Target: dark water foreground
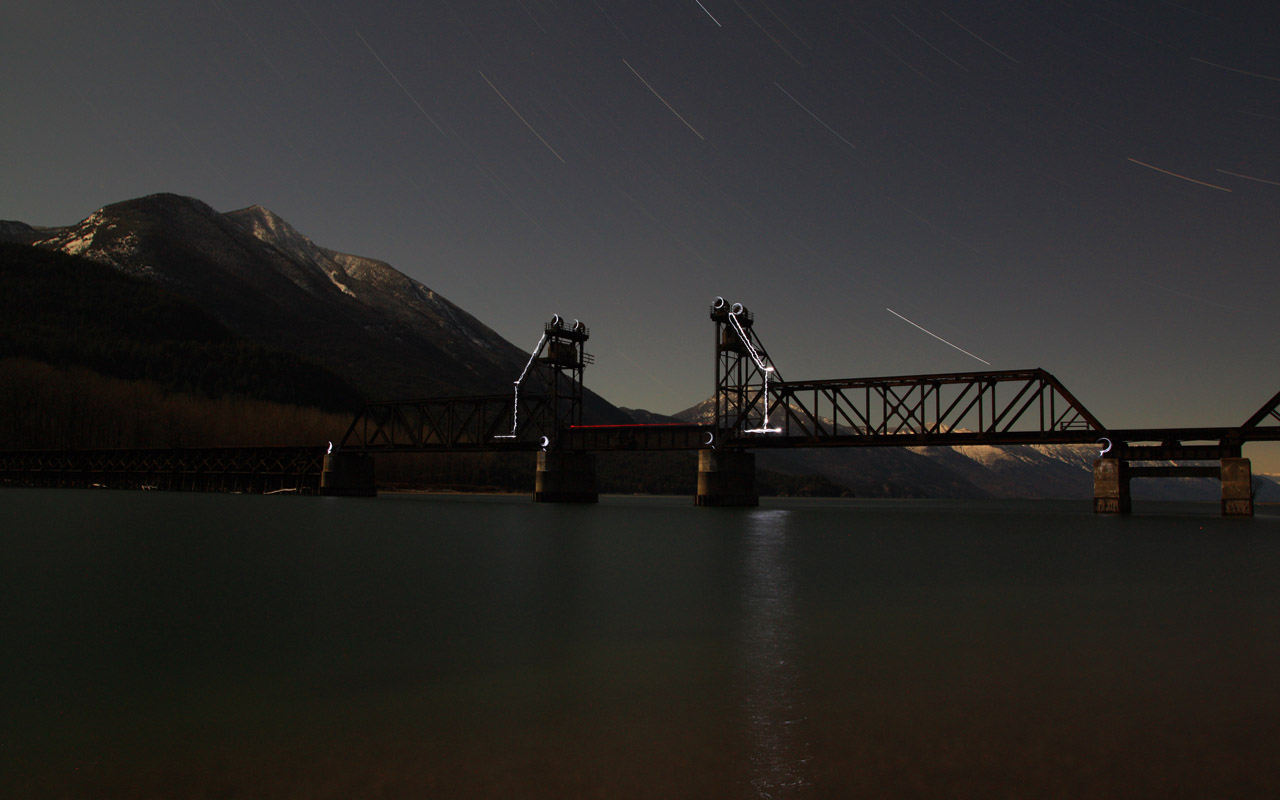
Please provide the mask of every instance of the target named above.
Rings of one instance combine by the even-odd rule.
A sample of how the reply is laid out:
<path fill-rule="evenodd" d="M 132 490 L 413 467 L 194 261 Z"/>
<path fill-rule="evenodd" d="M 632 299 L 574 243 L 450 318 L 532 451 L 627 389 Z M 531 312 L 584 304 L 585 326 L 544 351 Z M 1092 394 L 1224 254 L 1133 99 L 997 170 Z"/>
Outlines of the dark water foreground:
<path fill-rule="evenodd" d="M 609 498 L 591 507 L 534 505 L 525 498 L 384 496 L 376 500 L 43 490 L 0 491 L 0 797 L 109 798 L 1187 797 L 1280 797 L 1280 515 L 1264 507 L 1255 519 L 1220 519 L 1215 506 L 1140 507 L 1132 518 L 1094 517 L 1087 504 L 783 501 L 756 509 L 694 509 L 687 499 Z"/>

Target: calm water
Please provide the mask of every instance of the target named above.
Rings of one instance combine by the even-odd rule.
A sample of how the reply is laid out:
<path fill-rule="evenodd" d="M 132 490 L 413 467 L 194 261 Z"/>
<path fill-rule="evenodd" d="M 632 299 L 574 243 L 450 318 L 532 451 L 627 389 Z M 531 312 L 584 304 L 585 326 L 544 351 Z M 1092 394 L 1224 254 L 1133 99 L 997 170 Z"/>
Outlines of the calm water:
<path fill-rule="evenodd" d="M 1140 506 L 1132 518 L 1094 517 L 1087 504 L 779 500 L 755 510 L 695 509 L 687 498 L 606 498 L 596 507 L 535 505 L 524 498 L 384 495 L 376 500 L 43 490 L 0 491 L 0 794 L 9 797 L 249 798 L 1064 797 L 1280 797 L 1280 511 L 1265 509 L 1253 520 L 1220 520 L 1213 506 Z"/>

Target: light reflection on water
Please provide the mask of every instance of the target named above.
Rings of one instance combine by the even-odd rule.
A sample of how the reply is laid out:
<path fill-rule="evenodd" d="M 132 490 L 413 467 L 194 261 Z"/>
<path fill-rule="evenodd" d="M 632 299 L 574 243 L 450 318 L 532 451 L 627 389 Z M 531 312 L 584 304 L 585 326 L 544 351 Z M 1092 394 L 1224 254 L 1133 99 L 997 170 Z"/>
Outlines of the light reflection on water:
<path fill-rule="evenodd" d="M 759 798 L 791 797 L 807 785 L 808 746 L 805 738 L 806 704 L 799 694 L 796 658 L 795 579 L 787 554 L 789 509 L 753 511 L 747 519 L 744 537 L 743 613 L 739 658 L 743 684 L 742 705 L 752 749 L 750 783 Z"/>
<path fill-rule="evenodd" d="M 598 507 L 540 506 L 521 498 L 386 496 L 378 500 L 6 490 L 0 498 L 0 797 L 464 797 L 470 798 L 837 797 L 1280 797 L 1280 513 L 1264 507 L 1253 520 L 1220 520 L 1214 507 L 1156 509 L 1124 519 L 1095 517 L 1088 505 L 883 501 L 768 501 L 759 509 L 694 509 L 686 498 L 603 498 Z"/>

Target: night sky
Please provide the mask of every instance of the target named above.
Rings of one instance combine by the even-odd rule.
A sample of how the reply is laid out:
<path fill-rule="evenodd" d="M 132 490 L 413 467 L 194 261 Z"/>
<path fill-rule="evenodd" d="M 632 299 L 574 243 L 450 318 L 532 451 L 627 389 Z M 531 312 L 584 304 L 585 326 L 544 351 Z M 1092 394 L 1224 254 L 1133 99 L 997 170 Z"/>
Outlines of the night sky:
<path fill-rule="evenodd" d="M 0 217 L 41 225 L 71 225 L 107 203 L 163 191 L 199 197 L 221 211 L 264 204 L 323 246 L 385 260 L 470 311 L 521 348 L 531 348 L 551 313 L 584 320 L 592 329 L 587 385 L 620 405 L 671 413 L 713 392 L 711 300 L 718 295 L 748 306 L 779 373 L 793 380 L 1044 367 L 1110 427 L 1235 425 L 1280 389 L 1280 274 L 1280 11 L 1274 2 L 784 2 L 780 0 L 521 0 L 97 2 L 43 0 L 0 11 L 0 64 L 6 122 L 0 128 Z"/>

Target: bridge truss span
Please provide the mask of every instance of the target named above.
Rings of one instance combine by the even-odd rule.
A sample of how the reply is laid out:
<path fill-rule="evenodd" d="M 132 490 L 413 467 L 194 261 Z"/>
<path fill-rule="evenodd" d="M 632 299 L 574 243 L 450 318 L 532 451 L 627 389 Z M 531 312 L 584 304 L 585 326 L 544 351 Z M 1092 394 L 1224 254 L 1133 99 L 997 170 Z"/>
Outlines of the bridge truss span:
<path fill-rule="evenodd" d="M 774 436 L 739 435 L 734 439 L 750 446 L 841 445 L 975 444 L 1012 442 L 1073 443 L 1094 441 L 1104 426 L 1053 375 L 1041 369 L 787 382 L 769 387 L 769 412 L 779 429 Z"/>
<path fill-rule="evenodd" d="M 340 443 L 338 450 L 351 453 L 458 451 L 531 450 L 556 445 L 559 433 L 582 422 L 584 368 L 595 360 L 585 349 L 590 330 L 577 319 L 570 324 L 558 315 L 552 316 L 509 394 L 428 398 L 415 400 L 368 403 L 354 419 Z"/>
<path fill-rule="evenodd" d="M 523 450 L 535 449 L 543 445 L 542 437 L 554 435 L 557 427 L 553 416 L 554 401 L 546 395 L 525 395 L 520 398 L 519 414 L 513 419 L 515 400 L 512 394 L 486 396 L 431 398 L 418 400 L 368 403 L 352 422 L 340 445 L 340 450 L 349 452 L 436 451 L 489 451 L 502 449 Z"/>

